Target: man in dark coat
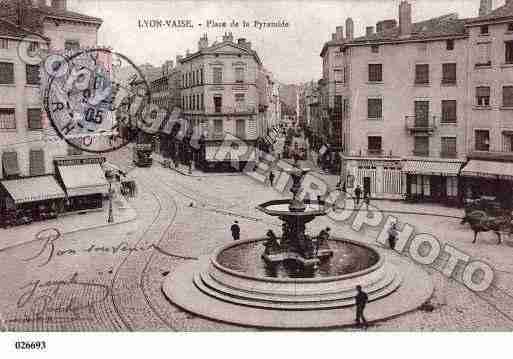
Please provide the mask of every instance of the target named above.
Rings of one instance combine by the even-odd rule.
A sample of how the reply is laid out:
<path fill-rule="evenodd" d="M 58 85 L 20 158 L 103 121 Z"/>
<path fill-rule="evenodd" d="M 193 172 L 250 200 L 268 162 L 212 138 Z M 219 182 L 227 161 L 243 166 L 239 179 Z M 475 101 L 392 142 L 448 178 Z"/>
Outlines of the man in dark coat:
<path fill-rule="evenodd" d="M 269 175 L 269 180 L 271 188 L 273 185 L 273 184 L 275 177 L 274 173 L 271 171 Z"/>
<path fill-rule="evenodd" d="M 232 236 L 234 240 L 239 240 L 240 238 L 240 228 L 238 224 L 238 221 L 234 221 L 234 223 L 231 227 Z"/>
<path fill-rule="evenodd" d="M 356 205 L 358 206 L 360 201 L 361 193 L 362 192 L 360 187 L 358 184 L 356 188 L 354 191 L 354 192 L 356 199 Z"/>
<path fill-rule="evenodd" d="M 357 294 L 355 298 L 356 300 L 356 323 L 359 325 L 363 324 L 365 328 L 366 326 L 367 328 L 367 322 L 364 316 L 364 310 L 366 305 L 368 301 L 368 295 L 362 289 L 360 285 L 356 285 Z"/>

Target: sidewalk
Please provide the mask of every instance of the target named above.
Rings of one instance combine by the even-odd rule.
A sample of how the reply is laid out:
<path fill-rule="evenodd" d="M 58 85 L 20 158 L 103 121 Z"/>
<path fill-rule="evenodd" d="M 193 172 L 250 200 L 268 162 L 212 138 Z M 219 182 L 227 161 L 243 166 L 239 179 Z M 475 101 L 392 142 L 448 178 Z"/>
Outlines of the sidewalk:
<path fill-rule="evenodd" d="M 103 210 L 81 214 L 74 214 L 61 216 L 58 218 L 40 222 L 35 222 L 29 225 L 25 225 L 4 229 L 0 228 L 0 252 L 8 249 L 14 247 L 37 240 L 36 235 L 41 231 L 45 229 L 57 229 L 62 235 L 120 224 L 130 222 L 137 219 L 137 213 L 129 204 L 125 198 L 116 193 L 113 202 L 113 223 L 108 223 L 108 209 L 109 207 L 108 200 L 104 201 Z"/>
<path fill-rule="evenodd" d="M 227 173 L 219 172 L 204 172 L 197 169 L 193 167 L 192 173 L 189 172 L 189 167 L 180 164 L 175 168 L 171 160 L 171 165 L 169 168 L 174 171 L 182 175 L 192 177 L 201 177 L 224 176 L 240 176 L 245 174 L 242 172 L 236 172 L 232 173 L 226 172 Z M 165 159 L 159 154 L 153 152 L 152 157 L 154 161 L 162 165 L 163 165 Z"/>

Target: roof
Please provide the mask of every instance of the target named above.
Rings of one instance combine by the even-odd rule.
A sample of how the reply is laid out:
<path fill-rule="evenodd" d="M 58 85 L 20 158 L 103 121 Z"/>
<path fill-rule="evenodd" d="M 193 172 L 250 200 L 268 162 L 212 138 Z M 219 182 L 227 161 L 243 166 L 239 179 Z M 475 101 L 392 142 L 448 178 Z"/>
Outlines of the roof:
<path fill-rule="evenodd" d="M 210 46 L 197 51 L 183 58 L 180 62 L 182 63 L 188 60 L 203 54 L 209 54 L 222 47 L 228 45 L 241 50 L 250 54 L 254 57 L 259 64 L 263 64 L 262 63 L 256 51 L 245 47 L 233 42 L 234 41 L 227 40 L 222 42 L 214 44 Z"/>
<path fill-rule="evenodd" d="M 16 204 L 22 203 L 33 202 L 65 197 L 65 193 L 52 175 L 48 176 L 25 178 L 3 181 L 1 182 Z"/>
<path fill-rule="evenodd" d="M 437 175 L 453 176 L 457 176 L 460 170 L 463 161 L 444 161 L 422 160 L 407 160 L 403 162 L 402 172 L 412 174 Z"/>
<path fill-rule="evenodd" d="M 25 28 L 20 27 L 8 21 L 0 19 L 0 37 L 5 37 L 24 38 L 28 36 L 33 36 L 35 35 L 40 37 L 44 40 L 49 41 L 49 39 L 37 33 Z"/>
<path fill-rule="evenodd" d="M 93 164 L 70 165 L 62 165 L 58 166 L 59 172 L 69 197 L 93 194 L 104 194 L 108 192 L 107 188 L 108 184 L 104 172 L 99 163 L 91 163 Z"/>
<path fill-rule="evenodd" d="M 373 33 L 372 35 L 359 37 L 350 42 L 350 44 L 364 42 L 402 41 L 423 40 L 427 40 L 433 38 L 456 36 L 466 36 L 465 19 L 458 19 L 458 15 L 454 13 L 449 14 L 419 22 L 413 24 L 411 34 L 406 37 L 402 36 L 399 30 L 399 26 L 377 33 Z"/>
<path fill-rule="evenodd" d="M 486 161 L 484 160 L 470 160 L 461 172 L 461 176 L 472 177 L 499 178 L 513 179 L 513 163 L 509 162 Z"/>
<path fill-rule="evenodd" d="M 513 1 L 509 1 L 504 5 L 490 12 L 489 14 L 470 19 L 467 20 L 467 24 L 471 24 L 475 23 L 486 22 L 494 20 L 499 20 L 503 19 L 512 18 L 513 20 Z"/>
<path fill-rule="evenodd" d="M 91 16 L 76 12 L 67 10 L 62 10 L 58 9 L 48 6 L 41 6 L 36 9 L 45 17 L 60 18 L 58 19 L 73 20 L 78 21 L 91 22 L 99 24 L 103 23 L 103 20 L 100 18 Z"/>

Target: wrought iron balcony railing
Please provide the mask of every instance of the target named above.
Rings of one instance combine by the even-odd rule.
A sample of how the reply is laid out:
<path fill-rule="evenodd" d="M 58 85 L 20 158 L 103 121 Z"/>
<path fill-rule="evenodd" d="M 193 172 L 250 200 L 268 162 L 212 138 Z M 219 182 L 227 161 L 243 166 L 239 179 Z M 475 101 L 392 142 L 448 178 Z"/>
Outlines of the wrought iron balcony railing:
<path fill-rule="evenodd" d="M 411 133 L 426 133 L 430 135 L 435 131 L 437 123 L 437 117 L 432 115 L 427 116 L 405 116 L 405 126 L 407 130 Z"/>

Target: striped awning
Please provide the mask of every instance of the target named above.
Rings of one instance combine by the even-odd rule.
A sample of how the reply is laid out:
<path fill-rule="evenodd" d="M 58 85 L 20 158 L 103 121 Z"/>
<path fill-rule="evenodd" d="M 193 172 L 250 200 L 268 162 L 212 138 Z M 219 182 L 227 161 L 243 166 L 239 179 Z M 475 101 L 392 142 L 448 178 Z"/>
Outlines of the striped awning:
<path fill-rule="evenodd" d="M 418 160 L 407 160 L 403 162 L 402 172 L 409 174 L 433 175 L 450 176 L 457 176 L 461 168 L 462 162 L 446 162 L 440 161 Z"/>
<path fill-rule="evenodd" d="M 42 177 L 20 178 L 22 179 L 7 180 L 0 182 L 7 191 L 16 204 L 34 202 L 60 198 L 65 198 L 65 193 L 53 176 L 40 176 Z"/>
<path fill-rule="evenodd" d="M 105 174 L 99 163 L 93 163 L 91 164 L 87 164 L 71 165 L 67 166 L 63 165 L 58 167 L 59 172 L 63 181 L 67 195 L 71 197 L 94 194 L 104 194 L 108 193 L 108 183 L 105 177 Z"/>
<path fill-rule="evenodd" d="M 482 160 L 470 160 L 461 172 L 461 176 L 472 177 L 499 178 L 509 179 L 513 179 L 513 163 L 509 162 L 488 161 Z"/>

